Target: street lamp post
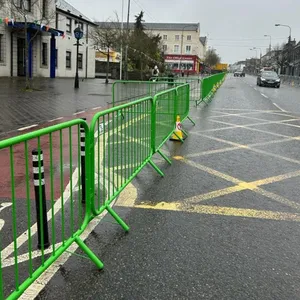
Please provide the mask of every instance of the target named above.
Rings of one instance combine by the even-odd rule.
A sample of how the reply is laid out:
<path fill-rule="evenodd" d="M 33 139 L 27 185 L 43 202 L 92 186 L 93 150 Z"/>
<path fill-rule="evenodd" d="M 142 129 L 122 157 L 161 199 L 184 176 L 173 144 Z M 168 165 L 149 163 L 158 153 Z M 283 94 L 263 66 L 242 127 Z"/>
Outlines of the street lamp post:
<path fill-rule="evenodd" d="M 292 48 L 291 41 L 291 27 L 289 25 L 279 24 L 275 24 L 276 27 L 288 27 L 289 29 L 289 38 L 287 51 L 288 53 L 288 61 L 290 65 L 291 58 L 291 46 Z M 290 71 L 290 66 L 289 67 L 289 73 Z"/>
<path fill-rule="evenodd" d="M 288 25 L 279 24 L 275 24 L 276 27 L 288 27 L 289 29 L 289 42 L 291 42 L 291 27 Z"/>
<path fill-rule="evenodd" d="M 264 35 L 264 37 L 269 37 L 270 38 L 269 51 L 270 53 L 271 51 L 272 38 L 271 35 Z"/>
<path fill-rule="evenodd" d="M 74 31 L 74 35 L 77 41 L 75 45 L 76 45 L 77 49 L 76 64 L 76 70 L 75 81 L 74 88 L 79 88 L 79 82 L 78 67 L 78 62 L 79 46 L 81 46 L 79 42 L 82 38 L 83 36 L 83 32 L 80 27 L 79 25 Z"/>
<path fill-rule="evenodd" d="M 184 30 L 184 29 L 195 25 L 188 24 L 190 25 L 186 25 L 182 28 L 181 43 L 180 58 L 179 69 L 181 69 L 181 64 L 183 52 L 183 40 L 184 34 L 183 36 Z"/>
<path fill-rule="evenodd" d="M 262 49 L 261 48 L 253 47 L 254 50 L 260 50 L 260 65 L 261 65 L 262 51 Z"/>

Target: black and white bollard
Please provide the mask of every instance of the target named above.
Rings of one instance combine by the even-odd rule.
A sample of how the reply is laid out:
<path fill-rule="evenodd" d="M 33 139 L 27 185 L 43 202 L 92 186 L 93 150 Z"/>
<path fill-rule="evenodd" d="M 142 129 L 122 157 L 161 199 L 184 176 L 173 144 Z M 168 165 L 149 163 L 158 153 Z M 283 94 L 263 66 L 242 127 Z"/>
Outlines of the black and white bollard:
<path fill-rule="evenodd" d="M 80 144 L 81 154 L 80 152 L 81 158 L 81 178 L 82 196 L 82 203 L 85 203 L 86 201 L 86 183 L 85 185 L 86 180 L 86 176 L 85 159 L 85 130 L 83 126 L 81 124 L 80 126 Z M 82 118 L 82 119 L 86 121 L 86 118 Z"/>
<path fill-rule="evenodd" d="M 48 225 L 47 214 L 46 195 L 45 186 L 44 171 L 43 158 L 43 154 L 42 150 L 35 149 L 32 151 L 33 171 L 34 187 L 35 193 L 36 213 L 37 219 L 38 241 L 38 249 L 47 248 L 50 246 L 49 239 Z M 42 217 L 42 222 L 43 226 L 41 226 L 41 215 Z M 39 167 L 39 159 L 40 161 L 40 170 Z M 43 246 L 42 243 L 42 236 L 43 238 Z M 41 182 L 40 181 L 41 177 Z"/>

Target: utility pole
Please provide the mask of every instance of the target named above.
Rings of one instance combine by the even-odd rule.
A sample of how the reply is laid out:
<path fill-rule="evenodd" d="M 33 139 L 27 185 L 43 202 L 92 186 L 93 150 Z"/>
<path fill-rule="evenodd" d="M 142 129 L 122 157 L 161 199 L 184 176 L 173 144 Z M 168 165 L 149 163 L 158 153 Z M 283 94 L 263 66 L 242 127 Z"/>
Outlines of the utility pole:
<path fill-rule="evenodd" d="M 130 10 L 130 6 L 131 0 L 128 0 L 128 5 L 127 22 L 127 35 L 126 40 L 125 57 L 125 80 L 128 80 L 128 46 L 129 30 L 129 24 Z"/>
<path fill-rule="evenodd" d="M 124 0 L 122 0 L 122 7 L 121 24 L 121 49 L 120 66 L 120 80 L 122 80 L 123 66 L 123 47 L 124 39 L 123 41 L 124 35 L 123 36 L 124 25 L 123 21 L 124 9 Z"/>

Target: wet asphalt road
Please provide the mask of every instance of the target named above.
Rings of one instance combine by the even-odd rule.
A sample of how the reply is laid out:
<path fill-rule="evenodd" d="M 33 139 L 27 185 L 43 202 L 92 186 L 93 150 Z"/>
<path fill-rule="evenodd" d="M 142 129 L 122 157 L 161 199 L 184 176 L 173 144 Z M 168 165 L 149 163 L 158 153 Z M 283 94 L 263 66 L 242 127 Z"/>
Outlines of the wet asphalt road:
<path fill-rule="evenodd" d="M 163 151 L 174 158 L 172 167 L 157 157 L 156 161 L 166 175 L 162 180 L 149 166 L 145 168 L 133 182 L 134 194 L 125 190 L 115 209 L 132 228 L 128 235 L 107 215 L 86 240 L 86 244 L 105 262 L 105 271 L 99 272 L 90 261 L 73 256 L 57 272 L 36 299 L 124 299 L 128 300 L 155 299 L 300 299 L 299 271 L 300 221 L 299 179 L 300 173 L 300 119 L 297 112 L 296 104 L 299 97 L 286 102 L 284 108 L 293 112 L 282 112 L 274 103 L 281 107 L 284 103 L 277 103 L 268 93 L 274 92 L 264 88 L 262 94 L 251 86 L 253 78 L 240 79 L 229 76 L 208 107 L 191 108 L 191 115 L 197 123 L 194 128 L 187 120 L 184 125 L 190 134 L 183 145 L 168 142 Z M 284 87 L 277 92 L 288 90 L 289 95 L 300 95 L 300 90 Z"/>

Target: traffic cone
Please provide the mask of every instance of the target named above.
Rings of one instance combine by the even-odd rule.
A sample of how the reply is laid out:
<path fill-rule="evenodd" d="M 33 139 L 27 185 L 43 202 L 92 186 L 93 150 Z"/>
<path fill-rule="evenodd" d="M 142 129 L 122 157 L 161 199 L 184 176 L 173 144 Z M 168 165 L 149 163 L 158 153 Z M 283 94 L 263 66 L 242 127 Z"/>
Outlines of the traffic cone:
<path fill-rule="evenodd" d="M 178 141 L 183 140 L 187 137 L 183 134 L 182 129 L 182 125 L 180 121 L 180 117 L 181 116 L 177 115 L 176 122 L 176 127 L 173 134 L 172 135 L 170 139 L 171 140 Z"/>

